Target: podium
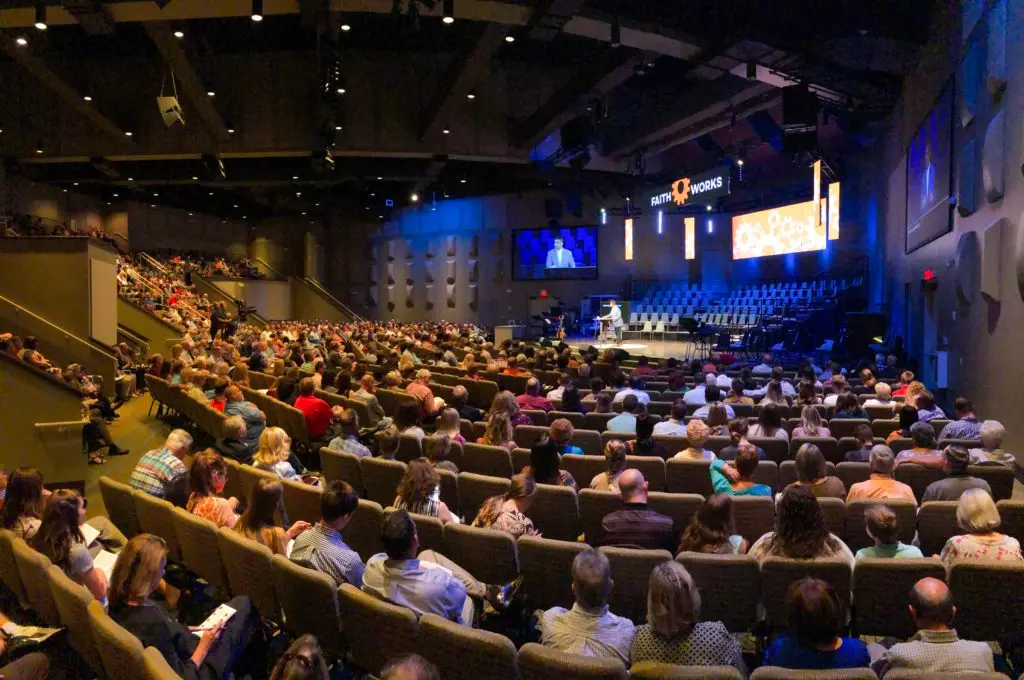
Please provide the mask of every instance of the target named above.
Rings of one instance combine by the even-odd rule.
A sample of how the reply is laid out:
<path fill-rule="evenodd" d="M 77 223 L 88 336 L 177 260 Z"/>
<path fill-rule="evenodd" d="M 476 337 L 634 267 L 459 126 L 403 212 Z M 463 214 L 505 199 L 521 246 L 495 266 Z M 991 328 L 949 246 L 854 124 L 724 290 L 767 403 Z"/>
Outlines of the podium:
<path fill-rule="evenodd" d="M 519 325 L 505 325 L 501 326 L 495 326 L 494 332 L 495 336 L 494 342 L 497 347 L 506 340 L 511 340 L 523 337 L 525 326 Z"/>

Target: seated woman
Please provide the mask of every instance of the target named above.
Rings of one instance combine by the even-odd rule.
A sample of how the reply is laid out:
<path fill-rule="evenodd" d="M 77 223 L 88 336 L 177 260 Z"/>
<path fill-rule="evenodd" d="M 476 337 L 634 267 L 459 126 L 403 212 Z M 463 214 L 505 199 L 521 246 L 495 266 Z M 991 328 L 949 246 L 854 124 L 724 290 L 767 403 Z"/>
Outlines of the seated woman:
<path fill-rule="evenodd" d="M 596 413 L 613 413 L 613 396 L 610 392 L 601 391 L 595 395 L 595 406 L 593 412 Z"/>
<path fill-rule="evenodd" d="M 689 421 L 686 426 L 688 447 L 675 454 L 674 459 L 691 460 L 715 460 L 715 454 L 711 451 L 704 448 L 710 434 L 710 430 L 701 420 L 694 418 Z"/>
<path fill-rule="evenodd" d="M 326 680 L 330 677 L 328 664 L 315 636 L 307 634 L 295 640 L 278 660 L 270 676 L 270 680 Z"/>
<path fill-rule="evenodd" d="M 783 426 L 782 415 L 778 405 L 774 403 L 762 404 L 757 423 L 751 426 L 748 433 L 751 438 L 777 438 L 789 441 L 789 436 L 786 430 Z"/>
<path fill-rule="evenodd" d="M 731 439 L 731 444 L 720 451 L 717 455 L 718 458 L 725 461 L 730 461 L 735 460 L 738 450 L 739 445 L 745 443 L 750 443 L 747 438 L 749 431 L 749 421 L 745 418 L 740 417 L 729 420 L 729 435 Z M 764 450 L 760 447 L 754 447 L 759 460 L 767 460 L 767 456 Z"/>
<path fill-rule="evenodd" d="M 512 392 L 506 390 L 497 393 L 493 399 L 491 408 L 488 416 L 488 420 L 498 413 L 506 414 L 513 428 L 518 425 L 531 425 L 532 421 L 529 416 L 521 411 Z"/>
<path fill-rule="evenodd" d="M 859 549 L 855 556 L 857 560 L 864 558 L 920 558 L 924 556 L 916 546 L 903 544 L 899 539 L 900 529 L 897 515 L 889 506 L 875 504 L 869 507 L 864 514 L 866 534 L 875 542 L 872 546 Z"/>
<path fill-rule="evenodd" d="M 644 413 L 637 416 L 636 423 L 636 439 L 627 442 L 627 455 L 657 457 L 667 460 L 670 456 L 667 448 L 660 442 L 656 441 L 653 437 L 655 422 L 648 413 Z"/>
<path fill-rule="evenodd" d="M 709 406 L 706 422 L 709 429 L 709 436 L 729 436 L 728 423 L 728 413 L 725 408 L 720 402 Z"/>
<path fill-rule="evenodd" d="M 409 435 L 414 436 L 421 441 L 425 436 L 425 432 L 422 427 L 422 421 L 419 407 L 414 403 L 401 403 L 396 410 L 395 423 L 400 435 Z"/>
<path fill-rule="evenodd" d="M 62 489 L 52 493 L 46 503 L 41 522 L 37 532 L 29 541 L 30 546 L 45 556 L 77 583 L 86 587 L 97 600 L 104 601 L 107 595 L 107 580 L 103 572 L 93 565 L 93 558 L 89 551 L 80 528 L 84 522 L 86 505 L 85 499 L 75 491 Z"/>
<path fill-rule="evenodd" d="M 579 413 L 584 414 L 587 412 L 581 401 L 579 390 L 575 386 L 570 385 L 563 390 L 561 399 L 562 403 L 558 410 L 562 412 Z"/>
<path fill-rule="evenodd" d="M 626 468 L 627 447 L 624 441 L 613 439 L 607 442 L 604 449 L 607 470 L 594 476 L 590 483 L 590 489 L 605 491 L 609 490 L 618 492 L 618 478 Z"/>
<path fill-rule="evenodd" d="M 507 449 L 511 452 L 516 446 L 513 431 L 507 414 L 503 413 L 496 413 L 491 416 L 487 422 L 485 432 L 483 436 L 477 439 L 477 443 L 486 445 L 503 447 Z"/>
<path fill-rule="evenodd" d="M 758 404 L 763 407 L 769 404 L 773 404 L 777 406 L 785 407 L 789 407 L 789 402 L 782 391 L 781 384 L 775 380 L 771 380 L 767 385 L 766 395 Z"/>
<path fill-rule="evenodd" d="M 449 436 L 450 440 L 461 445 L 465 444 L 465 440 L 460 431 L 461 423 L 459 413 L 455 408 L 447 407 L 442 410 L 435 420 L 436 430 L 436 434 L 444 434 Z"/>
<path fill-rule="evenodd" d="M 452 462 L 447 459 L 451 449 L 451 438 L 446 434 L 440 433 L 436 433 L 428 436 L 423 440 L 423 451 L 424 455 L 433 467 L 440 470 L 445 470 L 454 474 L 458 474 L 458 467 Z"/>
<path fill-rule="evenodd" d="M 175 673 L 186 680 L 211 680 L 227 677 L 235 670 L 242 676 L 241 662 L 250 657 L 261 658 L 261 654 L 248 655 L 244 652 L 259 630 L 258 618 L 248 597 L 235 597 L 226 604 L 236 611 L 230 618 L 198 637 L 165 612 L 150 596 L 160 583 L 166 568 L 166 544 L 162 538 L 149 534 L 140 534 L 131 539 L 118 557 L 111 575 L 109 614 L 114 620 L 147 647 L 156 647 Z"/>
<path fill-rule="evenodd" d="M 971 489 L 964 492 L 959 498 L 956 515 L 958 527 L 966 533 L 948 538 L 940 556 L 947 567 L 960 560 L 984 560 L 1018 562 L 1023 559 L 1019 540 L 996 531 L 1002 522 L 995 504 L 990 495 L 981 489 Z"/>
<path fill-rule="evenodd" d="M 797 406 L 805 407 L 809 405 L 821 404 L 822 400 L 815 389 L 813 382 L 805 380 L 799 383 L 798 395 L 794 403 Z"/>
<path fill-rule="evenodd" d="M 279 358 L 275 359 L 269 371 L 268 370 L 268 374 L 275 377 L 282 377 L 285 373 L 285 363 L 284 359 Z"/>
<path fill-rule="evenodd" d="M 795 457 L 795 463 L 798 479 L 788 486 L 806 486 L 816 498 L 830 497 L 834 498 L 845 499 L 847 494 L 847 490 L 844 483 L 837 477 L 828 475 L 826 461 L 821 451 L 816 445 L 808 443 L 801 446 Z"/>
<path fill-rule="evenodd" d="M 1005 428 L 999 421 L 991 420 L 981 422 L 980 431 L 981 448 L 970 448 L 971 464 L 1000 464 L 1015 469 L 1015 456 L 1003 450 L 1002 445 L 1005 434 Z"/>
<path fill-rule="evenodd" d="M 772 490 L 769 486 L 753 482 L 752 477 L 757 469 L 759 461 L 755 447 L 748 442 L 739 445 L 733 466 L 737 474 L 737 478 L 733 480 L 720 470 L 713 466 L 709 470 L 714 493 L 741 496 L 772 496 Z"/>
<path fill-rule="evenodd" d="M 816 498 L 806 486 L 790 485 L 782 493 L 776 504 L 775 530 L 767 533 L 756 541 L 748 553 L 760 562 L 770 556 L 812 560 L 838 557 L 853 565 L 854 557 L 843 541 L 829 532 L 821 509 Z"/>
<path fill-rule="evenodd" d="M 268 395 L 274 396 L 279 400 L 292 406 L 299 395 L 298 388 L 300 377 L 299 368 L 293 364 L 287 368 L 283 376 L 279 377 L 268 391 Z"/>
<path fill-rule="evenodd" d="M 930 423 L 918 421 L 910 427 L 910 436 L 913 442 L 913 447 L 898 454 L 895 461 L 897 467 L 902 464 L 909 463 L 936 468 L 945 468 L 945 458 L 942 451 L 937 450 L 936 436 L 933 427 Z"/>
<path fill-rule="evenodd" d="M 724 494 L 716 494 L 711 496 L 700 506 L 683 533 L 677 552 L 691 552 L 725 554 L 744 554 L 748 548 L 747 540 L 735 533 L 731 496 Z"/>
<path fill-rule="evenodd" d="M 247 538 L 267 547 L 275 554 L 288 556 L 288 543 L 311 526 L 307 521 L 296 521 L 287 531 L 278 525 L 274 514 L 280 509 L 284 516 L 283 495 L 283 488 L 280 482 L 270 479 L 260 478 L 254 486 L 250 494 L 248 506 L 232 529 Z"/>
<path fill-rule="evenodd" d="M 687 570 L 678 562 L 668 561 L 657 566 L 651 573 L 647 603 L 647 623 L 637 627 L 631 650 L 632 663 L 654 662 L 692 666 L 734 666 L 745 678 L 746 669 L 738 642 L 721 622 L 699 621 L 701 598 L 697 587 Z"/>
<path fill-rule="evenodd" d="M 253 465 L 259 469 L 274 473 L 280 478 L 295 481 L 302 481 L 293 466 L 289 461 L 291 454 L 290 446 L 291 440 L 287 433 L 280 427 L 266 427 L 261 434 L 257 449 L 253 457 Z"/>
<path fill-rule="evenodd" d="M 533 477 L 536 483 L 570 487 L 575 491 L 578 491 L 577 483 L 571 474 L 560 467 L 560 457 L 558 451 L 558 444 L 551 439 L 548 435 L 544 434 L 537 439 L 531 448 L 530 464 L 522 470 L 523 474 Z"/>
<path fill-rule="evenodd" d="M 886 439 L 886 444 L 891 444 L 892 441 L 899 438 L 911 438 L 910 428 L 918 421 L 918 416 L 917 409 L 912 406 L 903 405 L 898 412 L 899 428 L 890 433 Z"/>
<path fill-rule="evenodd" d="M 778 666 L 783 668 L 824 670 L 828 669 L 865 667 L 870 665 L 870 659 L 866 645 L 860 639 L 840 637 L 846 623 L 846 612 L 834 589 L 825 582 L 808 576 L 791 584 L 786 600 L 789 623 L 789 629 L 786 634 L 778 637 L 765 652 L 764 662 L 765 666 Z"/>
<path fill-rule="evenodd" d="M 745 396 L 744 392 L 746 385 L 742 379 L 738 378 L 732 380 L 730 394 L 722 402 L 726 404 L 741 404 L 754 405 L 753 398 Z"/>
<path fill-rule="evenodd" d="M 832 417 L 833 420 L 840 419 L 869 419 L 867 412 L 860 404 L 857 396 L 851 392 L 844 392 L 837 397 L 834 413 Z"/>
<path fill-rule="evenodd" d="M 227 480 L 227 466 L 222 456 L 211 448 L 196 455 L 189 472 L 191 493 L 186 504 L 186 511 L 213 522 L 219 527 L 234 527 L 237 522 L 238 499 L 234 497 L 227 499 L 220 497 Z"/>
<path fill-rule="evenodd" d="M 522 536 L 542 536 L 526 513 L 532 505 L 536 491 L 536 483 L 532 477 L 524 474 L 516 474 L 511 479 L 511 485 L 507 493 L 489 498 L 484 502 L 472 524 L 473 527 L 488 528 L 506 533 L 517 539 Z"/>
<path fill-rule="evenodd" d="M 443 523 L 460 521 L 440 498 L 440 475 L 424 458 L 410 460 L 405 474 L 399 483 L 396 491 L 397 495 L 392 505 L 397 509 L 405 509 L 409 512 L 437 518 Z"/>
<path fill-rule="evenodd" d="M 236 363 L 231 373 L 231 378 L 233 383 L 242 387 L 250 388 L 250 386 L 247 363 L 241 361 Z"/>
<path fill-rule="evenodd" d="M 807 437 L 821 437 L 826 438 L 832 436 L 829 428 L 823 426 L 820 413 L 813 405 L 806 405 L 801 411 L 801 424 L 794 429 L 792 435 L 794 438 Z"/>

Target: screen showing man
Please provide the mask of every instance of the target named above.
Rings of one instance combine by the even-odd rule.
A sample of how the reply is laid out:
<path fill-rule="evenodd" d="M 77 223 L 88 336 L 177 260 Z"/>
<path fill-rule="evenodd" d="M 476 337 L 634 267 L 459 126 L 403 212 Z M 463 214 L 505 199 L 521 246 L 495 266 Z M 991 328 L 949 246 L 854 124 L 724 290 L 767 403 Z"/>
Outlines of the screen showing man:
<path fill-rule="evenodd" d="M 556 268 L 575 268 L 575 261 L 572 252 L 564 248 L 564 239 L 561 237 L 555 237 L 553 243 L 553 247 L 547 252 L 545 268 L 549 269 Z"/>

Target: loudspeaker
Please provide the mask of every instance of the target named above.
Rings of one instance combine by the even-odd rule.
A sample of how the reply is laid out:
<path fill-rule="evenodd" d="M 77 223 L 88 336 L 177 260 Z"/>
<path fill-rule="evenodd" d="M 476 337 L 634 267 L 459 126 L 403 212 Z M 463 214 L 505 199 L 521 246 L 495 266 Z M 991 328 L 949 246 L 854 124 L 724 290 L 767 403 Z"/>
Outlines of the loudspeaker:
<path fill-rule="evenodd" d="M 579 149 L 588 146 L 593 142 L 595 133 L 593 121 L 589 115 L 581 115 L 569 121 L 560 128 L 561 148 L 564 151 Z"/>
<path fill-rule="evenodd" d="M 546 218 L 554 220 L 558 220 L 562 218 L 563 214 L 563 203 L 561 198 L 556 197 L 545 199 L 544 205 Z"/>
<path fill-rule="evenodd" d="M 783 88 L 783 99 L 782 106 L 783 110 L 782 129 L 817 127 L 819 104 L 816 95 L 804 85 L 794 85 Z"/>

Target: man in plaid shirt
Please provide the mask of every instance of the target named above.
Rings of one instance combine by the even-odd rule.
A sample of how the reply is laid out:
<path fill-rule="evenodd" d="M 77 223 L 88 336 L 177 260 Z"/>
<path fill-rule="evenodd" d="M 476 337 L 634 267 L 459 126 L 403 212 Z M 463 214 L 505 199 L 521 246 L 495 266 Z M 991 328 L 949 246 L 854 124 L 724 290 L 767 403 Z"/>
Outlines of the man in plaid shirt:
<path fill-rule="evenodd" d="M 134 489 L 169 501 L 176 505 L 184 505 L 187 482 L 187 470 L 182 460 L 188 453 L 193 442 L 191 435 L 186 430 L 176 429 L 171 432 L 166 441 L 164 447 L 150 451 L 140 458 L 129 479 L 129 486 Z"/>

